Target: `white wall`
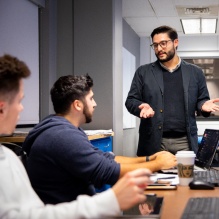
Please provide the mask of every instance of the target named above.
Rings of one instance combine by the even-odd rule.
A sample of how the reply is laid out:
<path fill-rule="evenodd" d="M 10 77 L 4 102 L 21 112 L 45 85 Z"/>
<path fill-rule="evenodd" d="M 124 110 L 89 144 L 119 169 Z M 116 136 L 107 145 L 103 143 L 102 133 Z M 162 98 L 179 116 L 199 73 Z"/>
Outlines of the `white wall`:
<path fill-rule="evenodd" d="M 197 121 L 198 131 L 198 135 L 201 135 L 199 136 L 203 135 L 205 129 L 219 129 L 219 122 L 217 121 Z"/>
<path fill-rule="evenodd" d="M 124 19 L 123 21 L 123 47 L 132 54 L 135 58 L 135 69 L 133 70 L 130 83 L 131 83 L 135 70 L 139 67 L 140 63 L 140 38 L 127 23 Z M 136 123 L 135 127 L 126 129 L 123 129 L 123 155 L 126 156 L 136 156 L 137 147 L 138 143 L 138 136 L 139 122 L 139 118 L 135 117 L 134 118 Z M 130 89 L 130 85 L 126 86 L 127 90 L 125 92 L 123 89 L 123 95 L 127 97 L 129 89 Z M 123 82 L 123 87 L 124 85 L 124 80 Z M 123 103 L 123 107 L 125 107 L 124 105 Z"/>

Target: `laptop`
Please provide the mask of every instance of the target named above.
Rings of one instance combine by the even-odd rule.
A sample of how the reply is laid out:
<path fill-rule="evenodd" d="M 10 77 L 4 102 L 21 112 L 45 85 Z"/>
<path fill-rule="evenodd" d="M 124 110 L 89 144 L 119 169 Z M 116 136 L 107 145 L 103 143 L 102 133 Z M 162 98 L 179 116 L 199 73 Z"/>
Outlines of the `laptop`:
<path fill-rule="evenodd" d="M 194 170 L 195 172 L 198 171 L 204 171 L 209 170 L 211 166 L 216 152 L 218 147 L 219 139 L 219 130 L 211 129 L 205 129 L 202 139 L 199 145 L 198 150 L 196 154 Z M 162 170 L 159 172 L 166 173 L 173 173 L 177 174 L 177 168 L 173 168 L 175 169 Z"/>
<path fill-rule="evenodd" d="M 219 130 L 207 129 L 206 129 L 204 133 L 195 159 L 194 176 L 194 180 L 198 180 L 205 181 L 212 184 L 213 185 L 218 187 L 219 185 L 219 171 L 215 168 L 212 167 L 212 163 L 215 156 L 215 154 L 218 148 L 219 136 Z"/>
<path fill-rule="evenodd" d="M 206 170 L 210 169 L 211 166 L 217 150 L 219 141 L 219 130 L 211 129 L 205 129 L 202 139 L 197 152 L 195 160 L 195 166 L 194 170 L 197 171 Z"/>

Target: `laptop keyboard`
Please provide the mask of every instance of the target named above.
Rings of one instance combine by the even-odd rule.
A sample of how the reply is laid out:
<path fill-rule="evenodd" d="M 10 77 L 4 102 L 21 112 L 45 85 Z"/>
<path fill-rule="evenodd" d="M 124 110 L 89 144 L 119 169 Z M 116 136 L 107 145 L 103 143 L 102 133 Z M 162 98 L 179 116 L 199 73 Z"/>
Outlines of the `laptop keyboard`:
<path fill-rule="evenodd" d="M 202 171 L 195 171 L 194 174 L 194 180 L 199 180 L 204 181 L 210 183 L 211 183 L 215 186 L 219 186 L 219 171 L 215 169 L 208 169 L 210 170 Z"/>
<path fill-rule="evenodd" d="M 198 198 L 190 198 L 182 215 L 181 219 L 215 219 L 219 218 L 219 198 L 215 197 L 202 197 Z"/>

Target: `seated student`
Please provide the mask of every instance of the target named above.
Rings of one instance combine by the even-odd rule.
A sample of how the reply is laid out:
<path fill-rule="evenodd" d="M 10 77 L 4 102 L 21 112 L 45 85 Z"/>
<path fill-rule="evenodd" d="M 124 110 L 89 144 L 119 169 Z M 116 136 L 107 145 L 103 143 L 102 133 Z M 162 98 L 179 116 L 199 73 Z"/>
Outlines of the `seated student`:
<path fill-rule="evenodd" d="M 144 190 L 148 182 L 150 182 L 148 176 L 151 172 L 146 169 L 141 169 L 128 173 L 110 189 L 100 194 L 91 197 L 83 195 L 78 197 L 76 201 L 55 205 L 44 205 L 44 204 L 33 190 L 25 170 L 21 162 L 15 154 L 9 149 L 0 144 L 0 219 L 50 219 L 54 218 L 58 219 L 83 218 L 103 218 L 120 214 L 120 210 L 127 209 L 138 203 L 142 203 L 145 199 Z M 23 97 L 23 79 L 29 76 L 30 72 L 26 64 L 16 58 L 9 55 L 0 57 L 0 136 L 11 134 L 14 130 L 20 112 L 23 108 L 21 101 Z"/>
<path fill-rule="evenodd" d="M 112 185 L 116 183 L 119 178 L 129 171 L 139 168 L 147 168 L 153 171 L 157 171 L 161 169 L 166 169 L 176 166 L 176 157 L 168 152 L 159 152 L 154 155 L 149 157 L 150 162 L 146 162 L 146 157 L 135 157 L 135 158 L 119 156 L 115 156 L 107 152 L 103 152 L 92 145 L 87 136 L 80 127 L 82 124 L 91 122 L 93 113 L 96 106 L 92 89 L 93 81 L 88 75 L 84 76 L 76 76 L 70 75 L 61 77 L 57 80 L 51 90 L 51 97 L 56 114 L 48 116 L 32 129 L 23 144 L 23 150 L 28 154 L 27 165 L 27 171 L 32 185 L 39 196 L 44 202 L 53 204 L 75 200 L 78 195 L 83 194 L 87 194 L 92 195 L 96 193 L 94 187 L 101 187 L 104 183 Z"/>

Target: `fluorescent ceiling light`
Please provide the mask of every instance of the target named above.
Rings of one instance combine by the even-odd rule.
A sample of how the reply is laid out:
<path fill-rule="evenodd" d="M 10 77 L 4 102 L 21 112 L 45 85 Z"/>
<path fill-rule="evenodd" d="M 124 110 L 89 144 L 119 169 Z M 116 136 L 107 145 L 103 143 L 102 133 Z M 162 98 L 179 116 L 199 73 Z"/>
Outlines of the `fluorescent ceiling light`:
<path fill-rule="evenodd" d="M 187 34 L 207 33 L 216 33 L 216 29 L 217 19 L 204 19 L 201 18 L 197 19 L 181 19 L 181 21 L 184 33 Z"/>
<path fill-rule="evenodd" d="M 217 19 L 201 19 L 201 25 L 202 23 L 201 27 L 202 25 L 201 32 L 204 33 L 216 33 L 216 29 Z"/>

